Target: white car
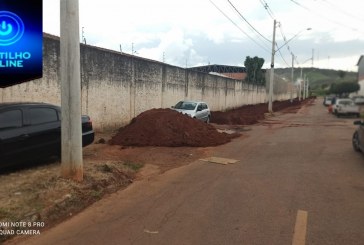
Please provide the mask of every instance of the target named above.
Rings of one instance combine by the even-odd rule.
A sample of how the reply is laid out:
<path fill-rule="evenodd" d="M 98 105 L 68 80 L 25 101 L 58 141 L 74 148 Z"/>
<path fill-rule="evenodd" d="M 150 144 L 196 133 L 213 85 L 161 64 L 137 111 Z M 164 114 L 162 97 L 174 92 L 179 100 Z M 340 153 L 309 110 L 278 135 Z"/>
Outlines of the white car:
<path fill-rule="evenodd" d="M 358 108 L 357 104 L 356 106 L 353 100 L 349 99 L 337 99 L 334 105 L 333 106 L 333 113 L 339 117 L 342 115 L 354 115 L 358 117 L 360 116 L 359 106 Z"/>
<path fill-rule="evenodd" d="M 331 96 L 325 96 L 324 98 L 323 105 L 327 106 L 331 105 L 333 97 Z"/>
<path fill-rule="evenodd" d="M 364 97 L 360 97 L 362 96 L 358 97 L 360 96 L 353 98 L 354 103 L 358 105 L 363 105 L 364 103 Z"/>
<path fill-rule="evenodd" d="M 172 109 L 187 115 L 193 118 L 195 118 L 204 121 L 209 124 L 211 116 L 210 110 L 208 106 L 205 102 L 199 101 L 180 101 L 174 106 L 172 106 Z"/>

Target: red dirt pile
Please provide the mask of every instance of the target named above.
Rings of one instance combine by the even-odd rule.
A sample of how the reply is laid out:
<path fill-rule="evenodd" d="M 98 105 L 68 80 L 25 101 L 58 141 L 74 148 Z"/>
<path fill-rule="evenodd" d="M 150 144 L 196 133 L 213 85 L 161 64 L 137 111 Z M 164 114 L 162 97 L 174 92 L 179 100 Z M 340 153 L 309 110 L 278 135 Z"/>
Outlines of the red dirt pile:
<path fill-rule="evenodd" d="M 260 103 L 262 104 L 250 105 L 245 105 L 241 107 L 223 112 L 221 111 L 211 111 L 211 122 L 218 124 L 243 125 L 249 125 L 254 124 L 261 120 L 265 119 L 265 113 L 268 113 L 268 103 Z M 290 112 L 294 112 L 296 111 L 291 109 L 299 109 L 303 104 L 307 102 L 307 100 L 303 101 L 300 101 L 296 99 L 291 102 L 290 100 L 282 101 L 275 101 L 273 104 L 273 111 L 280 111 L 290 107 Z"/>
<path fill-rule="evenodd" d="M 189 117 L 171 109 L 152 109 L 142 113 L 132 120 L 130 124 L 124 127 L 120 128 L 118 133 L 108 142 L 113 145 L 134 146 L 171 146 L 175 147 L 182 146 L 188 146 L 201 147 L 221 145 L 228 142 L 233 138 L 239 136 L 235 134 L 231 135 L 224 133 L 220 133 L 211 125 Z"/>

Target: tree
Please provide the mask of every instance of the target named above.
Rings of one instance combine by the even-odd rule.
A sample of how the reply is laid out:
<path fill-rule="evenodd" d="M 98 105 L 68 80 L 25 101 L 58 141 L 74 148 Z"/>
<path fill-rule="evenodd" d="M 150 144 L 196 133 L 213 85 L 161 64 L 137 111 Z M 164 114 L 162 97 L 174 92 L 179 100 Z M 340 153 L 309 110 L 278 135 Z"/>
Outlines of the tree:
<path fill-rule="evenodd" d="M 261 85 L 265 84 L 265 76 L 263 70 L 261 69 L 264 63 L 264 59 L 256 56 L 252 58 L 249 56 L 247 56 L 245 61 L 244 64 L 245 67 L 247 72 L 247 76 L 245 79 L 248 83 L 252 83 L 256 84 Z"/>
<path fill-rule="evenodd" d="M 336 94 L 340 96 L 351 93 L 356 92 L 360 89 L 360 85 L 356 82 L 345 82 L 341 83 L 335 83 L 331 85 L 329 92 L 333 94 Z"/>
<path fill-rule="evenodd" d="M 338 75 L 341 79 L 345 77 L 346 76 L 346 72 L 341 70 L 339 70 L 338 73 Z"/>

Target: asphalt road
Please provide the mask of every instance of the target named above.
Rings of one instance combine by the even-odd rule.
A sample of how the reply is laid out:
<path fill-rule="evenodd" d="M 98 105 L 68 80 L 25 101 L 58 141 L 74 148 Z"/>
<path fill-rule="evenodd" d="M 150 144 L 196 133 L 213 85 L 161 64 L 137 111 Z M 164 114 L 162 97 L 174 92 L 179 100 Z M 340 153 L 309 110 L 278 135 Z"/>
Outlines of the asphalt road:
<path fill-rule="evenodd" d="M 352 122 L 356 119 L 344 118 L 338 119 L 328 113 L 321 100 L 317 100 L 314 105 L 303 107 L 297 114 L 279 114 L 259 125 L 255 125 L 241 137 L 226 145 L 215 148 L 214 156 L 240 160 L 236 163 L 224 165 L 198 161 L 186 166 L 169 171 L 162 175 L 134 183 L 130 188 L 116 193 L 98 202 L 80 214 L 65 222 L 51 229 L 24 241 L 24 244 L 141 244 L 149 245 L 200 244 L 212 245 L 216 244 L 259 244 L 263 245 L 342 244 L 364 244 L 364 157 L 351 149 L 351 137 L 355 128 Z"/>

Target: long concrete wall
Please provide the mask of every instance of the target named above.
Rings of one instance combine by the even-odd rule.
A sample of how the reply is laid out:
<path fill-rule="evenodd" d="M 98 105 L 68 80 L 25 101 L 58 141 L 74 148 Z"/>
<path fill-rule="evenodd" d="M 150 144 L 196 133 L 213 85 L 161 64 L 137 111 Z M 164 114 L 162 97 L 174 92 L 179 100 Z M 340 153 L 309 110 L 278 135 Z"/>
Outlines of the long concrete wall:
<path fill-rule="evenodd" d="M 175 104 L 180 100 L 186 99 L 206 101 L 212 110 L 224 110 L 237 107 L 246 104 L 253 104 L 266 102 L 266 88 L 244 83 L 243 81 L 192 71 L 163 63 L 86 45 L 81 45 L 82 113 L 90 115 L 97 130 L 113 129 L 126 124 L 134 117 L 146 110 L 153 108 L 167 108 Z M 43 44 L 43 78 L 0 90 L 0 102 L 25 101 L 34 101 L 51 103 L 60 105 L 60 77 L 59 70 L 60 62 L 59 58 L 60 50 L 59 38 L 45 34 Z M 280 91 L 278 99 L 287 99 L 290 95 L 285 91 Z"/>

